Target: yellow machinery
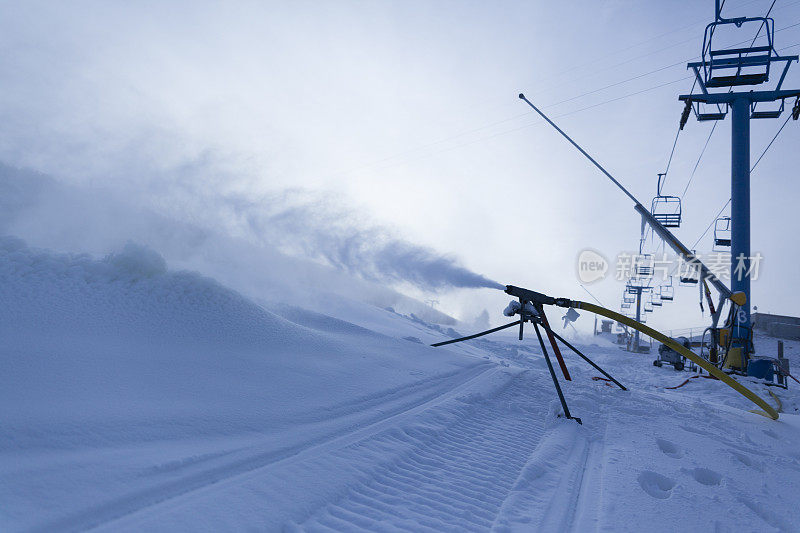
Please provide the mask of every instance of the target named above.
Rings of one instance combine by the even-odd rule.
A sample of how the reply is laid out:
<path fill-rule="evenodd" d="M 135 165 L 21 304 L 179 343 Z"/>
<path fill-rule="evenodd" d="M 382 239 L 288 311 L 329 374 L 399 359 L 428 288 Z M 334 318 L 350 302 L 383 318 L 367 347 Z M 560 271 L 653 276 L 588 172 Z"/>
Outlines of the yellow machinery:
<path fill-rule="evenodd" d="M 509 285 L 504 292 L 522 300 L 568 308 L 582 309 L 617 321 L 641 332 L 661 342 L 693 362 L 761 408 L 762 409 L 752 411 L 777 420 L 779 416 L 778 412 L 770 405 L 756 394 L 708 361 L 704 359 L 666 335 L 619 313 L 591 303 L 547 296 L 543 294 Z M 743 304 L 744 293 L 734 293 L 729 297 L 734 309 Z"/>
<path fill-rule="evenodd" d="M 623 390 L 627 389 L 578 350 L 552 330 L 546 320 L 544 310 L 545 304 L 568 308 L 567 316 L 571 321 L 578 317 L 574 309 L 586 310 L 616 321 L 621 324 L 628 326 L 661 342 L 687 359 L 693 362 L 761 408 L 752 412 L 777 420 L 780 415 L 774 408 L 752 391 L 721 370 L 716 366 L 668 336 L 629 317 L 595 304 L 563 298 L 556 298 L 530 290 L 507 284 L 504 292 L 519 299 L 519 302 L 512 301 L 503 313 L 510 317 L 519 314 L 519 320 L 482 332 L 464 337 L 436 343 L 431 346 L 443 346 L 472 339 L 518 325 L 520 329 L 519 338 L 523 338 L 523 327 L 526 322 L 532 323 L 566 417 L 581 423 L 580 419 L 571 415 L 549 357 L 538 327 L 542 327 L 549 336 L 555 350 L 555 339 L 559 340 Z M 742 304 L 744 293 L 735 293 L 729 297 L 734 309 Z"/>

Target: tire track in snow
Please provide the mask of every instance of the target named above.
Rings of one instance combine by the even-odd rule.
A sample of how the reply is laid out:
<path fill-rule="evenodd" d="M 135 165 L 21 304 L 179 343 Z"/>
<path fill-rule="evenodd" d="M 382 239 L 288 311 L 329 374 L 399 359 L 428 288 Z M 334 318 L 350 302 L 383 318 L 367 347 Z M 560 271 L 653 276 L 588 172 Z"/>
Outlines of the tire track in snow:
<path fill-rule="evenodd" d="M 319 509 L 298 527 L 308 532 L 393 530 L 404 531 L 485 531 L 491 529 L 499 512 L 530 456 L 537 447 L 544 432 L 545 410 L 538 394 L 530 394 L 533 388 L 547 385 L 540 377 L 527 372 L 516 377 L 507 388 L 496 396 L 477 404 L 471 416 L 465 417 L 428 442 L 423 442 L 408 453 L 376 469 L 365 481 L 351 486 L 344 497 Z"/>
<path fill-rule="evenodd" d="M 429 379 L 410 387 L 416 394 L 416 399 L 410 402 L 402 398 L 396 398 L 396 390 L 388 391 L 389 401 L 382 411 L 382 417 L 377 420 L 370 420 L 357 427 L 349 427 L 329 437 L 289 450 L 268 451 L 250 450 L 235 460 L 101 504 L 96 507 L 36 527 L 31 531 L 68 531 L 100 528 L 133 527 L 140 518 L 169 511 L 178 506 L 191 505 L 192 498 L 205 496 L 210 491 L 217 491 L 231 485 L 242 483 L 255 476 L 263 475 L 264 471 L 278 465 L 309 460 L 385 430 L 400 419 L 414 415 L 464 393 L 478 382 L 492 378 L 500 371 L 499 367 L 482 363 L 442 377 L 438 380 Z M 375 399 L 370 398 L 370 407 Z"/>

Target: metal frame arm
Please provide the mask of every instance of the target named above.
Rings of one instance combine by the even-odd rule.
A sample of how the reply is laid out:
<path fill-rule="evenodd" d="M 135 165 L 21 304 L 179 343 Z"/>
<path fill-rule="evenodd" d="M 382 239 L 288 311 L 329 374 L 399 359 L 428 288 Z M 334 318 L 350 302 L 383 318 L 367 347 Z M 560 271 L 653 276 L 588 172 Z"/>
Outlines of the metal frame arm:
<path fill-rule="evenodd" d="M 508 328 L 512 327 L 522 322 L 521 320 L 517 320 L 517 321 L 482 332 L 464 337 L 441 342 L 439 343 L 431 344 L 432 347 L 437 347 L 455 343 L 464 341 L 483 336 L 498 331 Z"/>

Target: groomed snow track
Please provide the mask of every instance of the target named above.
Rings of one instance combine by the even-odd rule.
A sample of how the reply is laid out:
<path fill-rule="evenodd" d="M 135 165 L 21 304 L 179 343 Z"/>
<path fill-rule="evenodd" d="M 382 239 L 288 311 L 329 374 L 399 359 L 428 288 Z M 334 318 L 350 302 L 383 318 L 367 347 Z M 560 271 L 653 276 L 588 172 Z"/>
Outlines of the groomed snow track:
<path fill-rule="evenodd" d="M 540 442 L 544 430 L 542 405 L 532 401 L 531 388 L 542 384 L 526 375 L 515 377 L 504 390 L 440 433 L 414 435 L 419 442 L 411 451 L 372 472 L 365 481 L 350 487 L 343 498 L 322 508 L 300 526 L 310 532 L 341 531 L 485 531 L 491 528 L 506 498 L 531 454 Z M 366 455 L 381 453 L 382 439 L 360 444 Z"/>
<path fill-rule="evenodd" d="M 486 369 L 427 402 L 357 430 L 339 436 L 278 461 L 164 498 L 153 496 L 152 502 L 92 525 L 101 531 L 126 531 L 215 530 L 251 528 L 272 531 L 508 531 L 534 524 L 559 524 L 559 530 L 571 529 L 576 500 L 569 495 L 580 492 L 580 474 L 585 466 L 585 439 L 575 437 L 579 427 L 572 421 L 554 419 L 550 411 L 555 405 L 548 376 L 534 370 L 492 368 Z"/>

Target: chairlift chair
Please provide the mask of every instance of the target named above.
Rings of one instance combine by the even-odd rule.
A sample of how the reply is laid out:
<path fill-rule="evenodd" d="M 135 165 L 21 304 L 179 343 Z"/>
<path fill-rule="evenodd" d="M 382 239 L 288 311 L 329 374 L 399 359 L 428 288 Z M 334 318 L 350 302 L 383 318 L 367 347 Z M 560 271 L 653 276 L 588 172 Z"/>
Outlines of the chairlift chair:
<path fill-rule="evenodd" d="M 635 294 L 632 294 L 626 291 L 624 295 L 623 296 L 623 302 L 626 303 L 630 304 L 636 301 L 636 298 Z"/>
<path fill-rule="evenodd" d="M 728 216 L 718 218 L 715 222 L 714 235 L 714 249 L 717 251 L 723 251 L 731 246 L 731 218 Z"/>
<path fill-rule="evenodd" d="M 682 216 L 681 200 L 678 196 L 661 195 L 661 186 L 665 173 L 658 173 L 657 194 L 653 199 L 651 205 L 651 213 L 657 221 L 667 228 L 676 228 L 680 227 Z"/>
<path fill-rule="evenodd" d="M 651 297 L 651 302 L 653 306 L 658 307 L 663 306 L 661 295 L 661 287 L 654 287 Z"/>
<path fill-rule="evenodd" d="M 636 262 L 634 268 L 635 275 L 639 278 L 652 278 L 654 268 L 653 255 L 651 254 L 641 254 L 636 257 Z"/>
<path fill-rule="evenodd" d="M 679 271 L 679 281 L 681 286 L 693 286 L 699 284 L 700 274 L 700 266 L 695 263 L 687 263 L 684 273 Z M 696 254 L 696 250 L 692 250 L 691 252 L 693 256 Z"/>
<path fill-rule="evenodd" d="M 630 309 L 632 304 L 632 302 L 630 302 L 623 300 L 621 303 L 621 309 L 625 310 L 626 309 Z"/>
<path fill-rule="evenodd" d="M 722 18 L 720 0 L 716 0 L 715 21 L 706 26 L 701 61 L 698 66 L 702 67 L 705 88 L 718 88 L 760 84 L 769 80 L 770 63 L 778 59 L 776 52 L 773 56 L 774 19 L 766 17 L 750 17 Z M 765 29 L 766 44 L 757 46 L 724 48 L 714 48 L 713 34 L 721 28 L 730 28 L 732 24 L 739 30 L 742 26 Z"/>
<path fill-rule="evenodd" d="M 715 20 L 706 26 L 700 62 L 689 62 L 688 67 L 692 69 L 703 93 L 708 94 L 708 89 L 729 88 L 762 84 L 770 81 L 770 69 L 774 63 L 783 63 L 783 68 L 778 68 L 780 76 L 772 89 L 775 93 L 780 91 L 792 61 L 797 61 L 798 56 L 780 56 L 774 46 L 774 19 L 767 17 L 747 17 L 725 18 L 721 15 L 721 0 L 715 0 Z M 681 116 L 680 127 L 684 126 L 692 109 L 699 121 L 724 119 L 730 107 L 729 103 L 703 103 L 701 98 L 695 101 L 686 98 L 686 106 Z M 751 102 L 750 119 L 775 118 L 781 115 L 784 109 L 784 98 L 779 98 L 780 102 L 778 108 L 764 109 L 765 102 Z M 764 39 L 757 46 L 755 38 L 748 47 L 741 47 L 741 42 L 731 47 L 716 47 L 722 29 L 722 40 L 738 42 L 740 34 L 751 34 L 751 30 L 757 30 L 757 39 L 763 33 Z M 725 35 L 727 28 L 738 35 Z M 756 110 L 757 104 L 762 107 Z"/>
<path fill-rule="evenodd" d="M 757 106 L 759 103 L 755 102 L 751 103 L 750 119 L 766 119 L 779 118 L 785 108 L 785 100 L 781 99 L 780 104 L 777 109 L 763 109 L 757 110 Z"/>
<path fill-rule="evenodd" d="M 698 284 L 699 280 L 699 274 L 694 270 L 688 271 L 680 275 L 679 280 L 681 286 L 692 286 Z"/>
<path fill-rule="evenodd" d="M 667 282 L 659 287 L 659 293 L 662 301 L 672 301 L 674 298 L 674 288 L 672 282 L 672 276 L 669 276 Z"/>
<path fill-rule="evenodd" d="M 654 311 L 654 308 L 652 302 L 648 301 L 646 301 L 643 306 L 644 312 L 649 313 Z"/>

